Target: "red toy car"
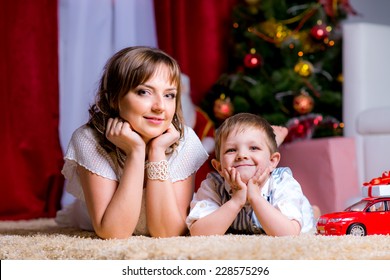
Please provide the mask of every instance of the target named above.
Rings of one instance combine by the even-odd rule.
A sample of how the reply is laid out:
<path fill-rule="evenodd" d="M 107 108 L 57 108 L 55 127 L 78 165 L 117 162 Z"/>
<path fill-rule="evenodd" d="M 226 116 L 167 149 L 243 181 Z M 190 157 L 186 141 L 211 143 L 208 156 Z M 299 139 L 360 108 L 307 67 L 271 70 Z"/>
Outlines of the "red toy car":
<path fill-rule="evenodd" d="M 357 236 L 361 236 L 377 234 L 390 234 L 390 197 L 367 197 L 349 207 L 342 212 L 331 213 L 323 215 L 318 219 L 317 226 L 317 233 L 323 235 L 341 235 L 348 234 Z"/>

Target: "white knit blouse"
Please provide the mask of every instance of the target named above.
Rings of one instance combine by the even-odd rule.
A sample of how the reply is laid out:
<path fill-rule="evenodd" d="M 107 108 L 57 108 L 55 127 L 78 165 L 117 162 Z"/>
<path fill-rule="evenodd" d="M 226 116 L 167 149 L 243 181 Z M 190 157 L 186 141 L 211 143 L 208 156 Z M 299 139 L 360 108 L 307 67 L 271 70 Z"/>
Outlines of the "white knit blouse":
<path fill-rule="evenodd" d="M 71 139 L 66 153 L 64 158 L 65 162 L 62 172 L 66 180 L 66 191 L 76 197 L 75 201 L 61 210 L 57 212 L 56 221 L 59 225 L 69 227 L 76 227 L 87 230 L 93 230 L 92 224 L 86 208 L 85 200 L 79 176 L 76 171 L 78 165 L 82 166 L 88 170 L 98 175 L 111 180 L 120 181 L 122 170 L 116 162 L 116 156 L 108 154 L 97 141 L 96 131 L 88 126 L 83 125 L 74 132 Z M 170 180 L 173 182 L 183 180 L 195 173 L 206 160 L 208 155 L 194 131 L 189 127 L 185 127 L 184 135 L 175 151 L 167 158 L 170 172 Z M 149 235 L 146 223 L 145 202 L 145 195 L 143 195 L 142 205 L 140 217 L 134 233 L 136 235 Z"/>

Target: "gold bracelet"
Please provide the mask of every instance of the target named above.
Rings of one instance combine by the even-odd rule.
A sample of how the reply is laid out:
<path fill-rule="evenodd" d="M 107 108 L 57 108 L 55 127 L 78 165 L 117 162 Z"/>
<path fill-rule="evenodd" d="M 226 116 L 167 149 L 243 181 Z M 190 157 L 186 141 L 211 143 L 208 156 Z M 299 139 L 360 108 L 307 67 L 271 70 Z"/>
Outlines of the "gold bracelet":
<path fill-rule="evenodd" d="M 169 179 L 169 171 L 168 164 L 167 160 L 162 160 L 158 162 L 146 162 L 145 167 L 147 175 L 147 178 L 153 180 L 160 180 L 164 181 Z"/>

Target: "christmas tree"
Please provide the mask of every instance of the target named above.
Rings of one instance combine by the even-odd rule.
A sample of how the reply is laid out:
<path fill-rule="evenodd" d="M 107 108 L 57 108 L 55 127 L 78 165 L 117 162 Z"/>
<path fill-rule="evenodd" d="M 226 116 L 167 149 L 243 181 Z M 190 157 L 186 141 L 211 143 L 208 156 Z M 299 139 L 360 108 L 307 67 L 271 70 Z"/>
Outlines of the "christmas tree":
<path fill-rule="evenodd" d="M 232 24 L 231 48 L 228 73 L 224 73 L 211 89 L 201 106 L 215 122 L 217 126 L 230 115 L 241 112 L 249 112 L 261 115 L 273 124 L 287 126 L 290 132 L 287 141 L 305 138 L 342 135 L 342 43 L 341 22 L 347 15 L 356 13 L 346 0 L 322 0 L 316 1 L 300 0 L 240 0 L 233 9 Z"/>

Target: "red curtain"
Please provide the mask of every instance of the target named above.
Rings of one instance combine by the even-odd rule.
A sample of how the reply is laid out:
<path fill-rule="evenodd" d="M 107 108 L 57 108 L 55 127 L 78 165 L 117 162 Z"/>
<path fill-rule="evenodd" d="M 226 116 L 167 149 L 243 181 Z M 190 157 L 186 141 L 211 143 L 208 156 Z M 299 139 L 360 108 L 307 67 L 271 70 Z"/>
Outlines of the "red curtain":
<path fill-rule="evenodd" d="M 191 80 L 191 96 L 194 103 L 198 105 L 207 92 L 217 80 L 221 73 L 225 72 L 227 65 L 227 47 L 231 29 L 231 15 L 232 7 L 239 0 L 198 0 L 194 1 L 182 0 L 154 0 L 157 34 L 159 47 L 177 59 L 181 67 L 183 72 L 189 76 Z"/>
<path fill-rule="evenodd" d="M 57 0 L 0 0 L 0 30 L 1 38 L 0 51 L 1 55 L 0 70 L 0 99 L 2 111 L 0 109 L 1 129 L 0 145 L 2 152 L 0 167 L 1 176 L 0 193 L 0 220 L 9 220 L 28 219 L 54 216 L 60 205 L 63 185 L 63 177 L 60 172 L 63 162 L 58 133 L 59 117 L 58 53 Z"/>

